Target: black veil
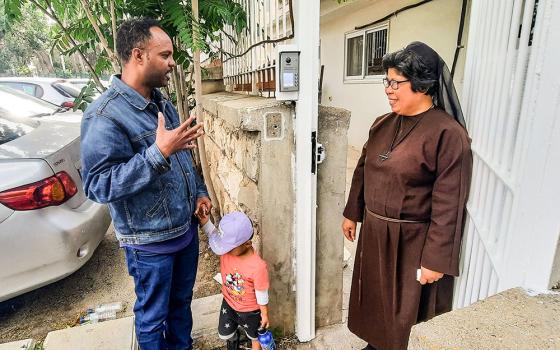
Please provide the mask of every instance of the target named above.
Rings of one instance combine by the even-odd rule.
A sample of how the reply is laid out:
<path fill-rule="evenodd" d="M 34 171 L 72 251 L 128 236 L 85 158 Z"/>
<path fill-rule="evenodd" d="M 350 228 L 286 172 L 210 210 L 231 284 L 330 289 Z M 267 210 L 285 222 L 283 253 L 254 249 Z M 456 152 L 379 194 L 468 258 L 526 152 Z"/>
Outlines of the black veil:
<path fill-rule="evenodd" d="M 410 50 L 417 54 L 422 60 L 432 71 L 436 73 L 437 81 L 437 86 L 435 94 L 433 96 L 434 105 L 444 110 L 466 129 L 466 125 L 459 100 L 454 85 L 450 72 L 446 64 L 439 54 L 427 45 L 421 42 L 412 42 L 403 50 Z"/>

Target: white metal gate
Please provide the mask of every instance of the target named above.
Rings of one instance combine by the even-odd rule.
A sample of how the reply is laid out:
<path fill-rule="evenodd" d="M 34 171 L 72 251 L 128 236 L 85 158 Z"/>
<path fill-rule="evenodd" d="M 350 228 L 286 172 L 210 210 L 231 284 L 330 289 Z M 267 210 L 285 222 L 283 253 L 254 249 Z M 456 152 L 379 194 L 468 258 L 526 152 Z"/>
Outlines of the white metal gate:
<path fill-rule="evenodd" d="M 469 202 L 467 206 L 468 213 L 463 242 L 461 275 L 456 282 L 454 307 L 463 307 L 507 288 L 514 287 L 516 282 L 504 276 L 510 276 L 510 244 L 514 241 L 511 236 L 517 234 L 513 227 L 519 204 L 519 183 L 522 159 L 527 150 L 526 130 L 522 127 L 524 118 L 523 109 L 533 37 L 538 0 L 472 0 L 465 73 L 464 92 L 462 100 L 470 136 L 473 140 L 472 146 L 474 159 L 473 176 Z"/>

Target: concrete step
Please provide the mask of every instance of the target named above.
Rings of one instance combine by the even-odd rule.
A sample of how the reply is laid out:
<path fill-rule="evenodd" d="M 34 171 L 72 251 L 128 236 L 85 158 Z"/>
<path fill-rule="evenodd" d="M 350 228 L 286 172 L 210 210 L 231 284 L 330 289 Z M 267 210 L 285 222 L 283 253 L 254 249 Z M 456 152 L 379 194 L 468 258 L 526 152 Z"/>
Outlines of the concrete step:
<path fill-rule="evenodd" d="M 191 307 L 193 318 L 193 324 L 192 337 L 196 339 L 197 338 L 210 335 L 217 334 L 220 307 L 223 299 L 222 294 L 217 294 L 206 297 L 193 300 Z"/>
<path fill-rule="evenodd" d="M 129 349 L 133 350 L 137 349 L 136 339 L 134 333 L 134 317 L 127 317 L 114 320 L 86 325 L 50 332 L 47 336 L 44 343 L 44 350 L 125 350 Z M 219 311 L 222 300 L 221 294 L 193 300 L 192 306 L 193 322 L 193 338 L 198 338 L 206 336 L 210 336 L 217 333 Z M 27 348 L 10 347 L 4 348 L 0 344 L 0 350 L 33 349 Z"/>
<path fill-rule="evenodd" d="M 124 318 L 109 321 L 69 328 L 51 332 L 47 336 L 43 345 L 44 350 L 127 350 L 133 350 L 137 349 L 134 331 L 134 317 L 126 317 Z"/>
<path fill-rule="evenodd" d="M 0 344 L 0 350 L 33 350 L 36 344 L 34 340 L 32 339 L 24 339 L 26 340 L 22 340 L 3 344 Z"/>
<path fill-rule="evenodd" d="M 486 350 L 494 349 L 509 350 L 555 350 L 560 349 L 560 293 L 530 294 L 519 288 L 508 290 L 478 302 L 470 306 L 444 314 L 427 322 L 415 325 L 412 329 L 408 350 L 459 349 Z"/>

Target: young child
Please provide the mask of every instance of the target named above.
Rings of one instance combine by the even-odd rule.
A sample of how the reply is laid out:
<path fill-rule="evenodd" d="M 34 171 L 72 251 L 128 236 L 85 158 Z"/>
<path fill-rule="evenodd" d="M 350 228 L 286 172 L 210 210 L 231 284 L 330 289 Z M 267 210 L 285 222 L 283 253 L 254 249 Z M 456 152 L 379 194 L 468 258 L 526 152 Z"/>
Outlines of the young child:
<path fill-rule="evenodd" d="M 221 308 L 218 329 L 219 337 L 228 342 L 228 349 L 236 348 L 237 332 L 239 326 L 241 326 L 252 343 L 252 350 L 261 349 L 258 339 L 258 328 L 268 328 L 269 324 L 268 311 L 268 298 L 269 280 L 266 262 L 256 253 L 252 246 L 253 228 L 250 219 L 243 213 L 238 211 L 227 214 L 221 220 L 217 229 L 209 219 L 207 210 L 199 210 L 198 216 L 202 229 L 208 236 L 210 246 L 214 253 L 220 256 L 220 268 L 222 280 L 222 288 L 223 300 Z"/>

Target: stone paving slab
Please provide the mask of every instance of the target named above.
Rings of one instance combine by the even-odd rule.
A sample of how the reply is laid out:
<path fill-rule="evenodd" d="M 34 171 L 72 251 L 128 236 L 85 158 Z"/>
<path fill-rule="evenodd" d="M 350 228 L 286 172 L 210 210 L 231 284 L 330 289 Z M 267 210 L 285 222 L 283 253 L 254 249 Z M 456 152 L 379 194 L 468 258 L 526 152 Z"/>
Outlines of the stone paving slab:
<path fill-rule="evenodd" d="M 47 336 L 44 343 L 44 350 L 132 350 L 137 349 L 136 340 L 134 334 L 134 317 L 127 317 L 114 320 L 91 324 L 50 332 Z M 193 338 L 198 338 L 207 335 L 215 334 L 217 330 L 219 311 L 222 300 L 221 293 L 203 298 L 195 299 L 192 304 L 193 322 Z M 20 348 L 14 348 L 10 347 L 4 348 L 0 344 L 0 350 L 19 350 Z"/>
<path fill-rule="evenodd" d="M 345 323 L 318 329 L 316 333 L 316 338 L 309 342 L 300 344 L 296 346 L 297 350 L 309 349 L 326 350 L 353 350 L 362 349 L 368 344 L 356 336 L 349 331 Z"/>
<path fill-rule="evenodd" d="M 2 344 L 0 344 L 0 350 L 30 350 L 34 349 L 35 345 L 35 341 L 32 339 L 25 339 L 27 340 L 23 340 Z"/>
<path fill-rule="evenodd" d="M 136 349 L 136 343 L 134 333 L 134 317 L 127 317 L 114 320 L 74 327 L 51 332 L 47 336 L 43 345 L 44 350 L 132 350 Z"/>
<path fill-rule="evenodd" d="M 193 318 L 193 323 L 192 338 L 198 338 L 207 335 L 217 334 L 217 329 L 219 316 L 219 312 L 223 297 L 221 294 L 217 294 L 206 297 L 193 300 L 191 307 Z"/>

